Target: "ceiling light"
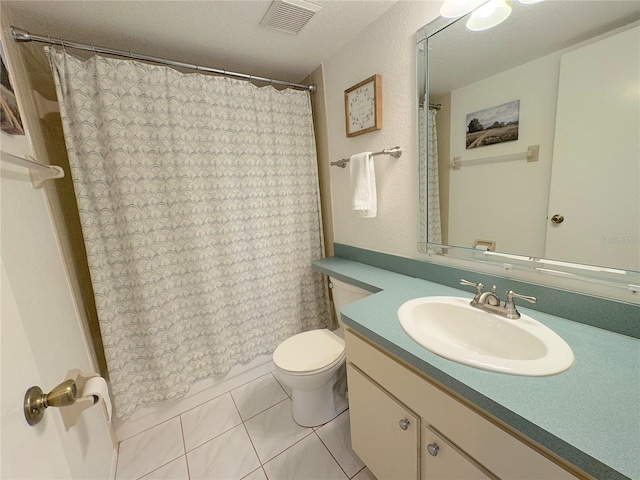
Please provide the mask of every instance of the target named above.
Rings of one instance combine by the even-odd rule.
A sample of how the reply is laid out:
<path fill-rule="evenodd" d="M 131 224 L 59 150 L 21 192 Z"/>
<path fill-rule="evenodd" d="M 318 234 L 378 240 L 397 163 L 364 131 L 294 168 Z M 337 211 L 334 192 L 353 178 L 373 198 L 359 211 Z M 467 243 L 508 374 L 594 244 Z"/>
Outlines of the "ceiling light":
<path fill-rule="evenodd" d="M 487 2 L 487 0 L 446 0 L 440 9 L 440 16 L 447 18 L 456 18 L 465 15 L 475 9 L 482 4 Z"/>
<path fill-rule="evenodd" d="M 475 10 L 465 25 L 469 30 L 476 31 L 486 30 L 492 28 L 501 23 L 508 18 L 511 13 L 511 7 L 503 0 L 491 0 Z"/>

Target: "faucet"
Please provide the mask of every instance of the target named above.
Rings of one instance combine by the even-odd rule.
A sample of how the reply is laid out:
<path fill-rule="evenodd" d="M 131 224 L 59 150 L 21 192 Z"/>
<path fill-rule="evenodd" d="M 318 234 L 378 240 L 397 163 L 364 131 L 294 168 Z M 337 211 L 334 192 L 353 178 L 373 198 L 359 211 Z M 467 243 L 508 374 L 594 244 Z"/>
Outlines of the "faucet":
<path fill-rule="evenodd" d="M 476 294 L 469 304 L 473 307 L 511 319 L 517 319 L 521 317 L 514 302 L 514 298 L 522 299 L 535 304 L 537 300 L 535 297 L 521 295 L 516 293 L 512 290 L 507 291 L 507 299 L 502 306 L 500 298 L 496 294 L 497 288 L 494 284 L 490 292 L 483 292 L 483 284 L 470 282 L 461 278 L 460 285 L 474 286 L 476 289 Z"/>

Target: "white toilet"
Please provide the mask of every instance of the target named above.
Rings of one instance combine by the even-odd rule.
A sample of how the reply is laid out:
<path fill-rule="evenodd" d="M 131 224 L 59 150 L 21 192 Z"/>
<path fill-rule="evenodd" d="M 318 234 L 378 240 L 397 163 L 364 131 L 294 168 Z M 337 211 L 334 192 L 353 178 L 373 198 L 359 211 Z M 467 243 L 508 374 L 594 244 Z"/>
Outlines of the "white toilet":
<path fill-rule="evenodd" d="M 279 381 L 292 390 L 292 402 L 293 418 L 300 426 L 311 427 L 321 425 L 333 419 L 347 408 L 345 364 L 345 348 L 343 329 L 340 319 L 340 311 L 343 306 L 370 295 L 370 292 L 334 279 L 330 277 L 330 283 L 339 326 L 335 331 L 324 329 L 312 330 L 295 335 L 282 342 L 273 353 L 273 360 L 275 367 L 275 373 Z"/>

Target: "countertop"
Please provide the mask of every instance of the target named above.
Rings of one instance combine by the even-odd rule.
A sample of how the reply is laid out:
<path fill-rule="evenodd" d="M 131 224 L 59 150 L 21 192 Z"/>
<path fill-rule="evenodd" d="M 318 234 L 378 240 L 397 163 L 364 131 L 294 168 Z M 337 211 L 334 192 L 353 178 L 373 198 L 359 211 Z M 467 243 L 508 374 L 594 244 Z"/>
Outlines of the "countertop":
<path fill-rule="evenodd" d="M 575 354 L 575 362 L 569 370 L 556 375 L 541 377 L 526 377 L 486 371 L 462 365 L 435 355 L 413 341 L 402 329 L 397 319 L 397 309 L 404 302 L 417 297 L 444 295 L 472 298 L 474 292 L 456 289 L 435 283 L 406 276 L 338 257 L 314 260 L 313 269 L 376 293 L 341 309 L 343 323 L 513 428 L 598 479 L 640 479 L 640 340 L 518 306 L 519 310 L 551 328 L 569 344 Z"/>

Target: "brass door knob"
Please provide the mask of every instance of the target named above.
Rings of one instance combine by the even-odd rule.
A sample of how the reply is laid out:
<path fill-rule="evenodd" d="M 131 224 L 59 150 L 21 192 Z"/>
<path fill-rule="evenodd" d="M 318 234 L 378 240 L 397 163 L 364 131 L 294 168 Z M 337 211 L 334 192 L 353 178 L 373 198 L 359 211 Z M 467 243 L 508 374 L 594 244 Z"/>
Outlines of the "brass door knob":
<path fill-rule="evenodd" d="M 29 425 L 35 425 L 41 421 L 44 415 L 45 409 L 50 406 L 56 407 L 60 407 L 72 405 L 76 402 L 77 396 L 77 387 L 75 381 L 70 379 L 63 382 L 57 386 L 48 394 L 44 394 L 40 387 L 36 386 L 29 388 L 25 395 L 23 408 L 26 419 Z"/>
<path fill-rule="evenodd" d="M 560 214 L 556 214 L 551 217 L 551 222 L 555 224 L 561 224 L 564 220 L 564 216 Z"/>

